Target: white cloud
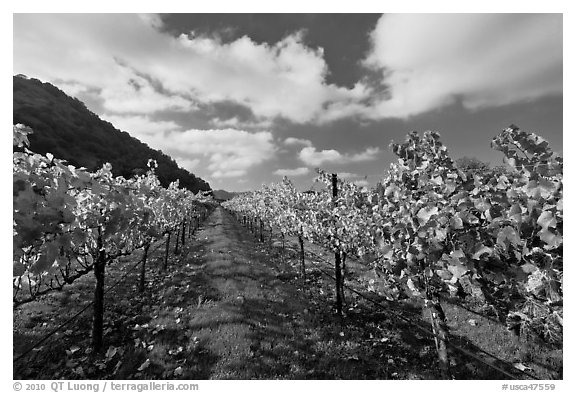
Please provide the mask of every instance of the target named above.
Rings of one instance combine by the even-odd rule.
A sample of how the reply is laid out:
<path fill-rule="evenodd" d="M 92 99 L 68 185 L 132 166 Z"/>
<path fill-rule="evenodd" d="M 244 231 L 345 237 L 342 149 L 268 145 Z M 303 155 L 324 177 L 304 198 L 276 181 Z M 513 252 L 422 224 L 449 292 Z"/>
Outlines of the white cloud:
<path fill-rule="evenodd" d="M 224 170 L 216 170 L 216 171 L 212 173 L 212 177 L 219 179 L 222 178 L 232 178 L 242 176 L 246 173 L 246 170 L 239 169 L 237 170 L 231 169 L 223 171 Z"/>
<path fill-rule="evenodd" d="M 245 36 L 226 44 L 210 37 L 180 36 L 178 40 L 180 61 L 174 66 L 159 70 L 166 87 L 174 91 L 188 92 L 194 90 L 201 101 L 220 101 L 229 100 L 250 107 L 256 116 L 269 117 L 283 117 L 298 122 L 310 121 L 321 108 L 322 104 L 344 89 L 326 85 L 324 80 L 327 70 L 322 51 L 309 48 L 302 43 L 300 34 L 291 34 L 274 45 L 259 44 Z M 181 78 L 182 70 L 191 77 Z"/>
<path fill-rule="evenodd" d="M 343 157 L 341 153 L 334 149 L 317 151 L 314 147 L 305 147 L 299 152 L 299 157 L 302 161 L 308 165 L 313 166 L 319 166 L 326 162 L 343 162 Z"/>
<path fill-rule="evenodd" d="M 378 78 L 358 81 L 352 89 L 330 84 L 325 80 L 329 71 L 322 49 L 308 47 L 298 31 L 273 44 L 258 43 L 245 36 L 226 44 L 218 38 L 191 34 L 174 37 L 161 30 L 162 21 L 157 15 L 117 14 L 14 14 L 13 41 L 13 72 L 54 82 L 71 94 L 89 94 L 110 114 L 137 114 L 153 116 L 155 112 L 169 110 L 186 111 L 220 102 L 229 102 L 249 108 L 257 120 L 251 123 L 235 118 L 215 118 L 212 124 L 217 128 L 253 129 L 269 127 L 275 118 L 284 118 L 296 123 L 325 123 L 344 118 L 357 117 L 361 119 L 403 118 L 431 111 L 461 100 L 465 107 L 472 109 L 509 104 L 562 92 L 562 14 L 389 14 L 381 17 L 371 35 L 373 47 L 362 63 Z M 328 150 L 324 155 L 335 155 Z"/>
<path fill-rule="evenodd" d="M 162 121 L 152 120 L 149 116 L 141 115 L 114 115 L 104 114 L 102 119 L 112 123 L 114 127 L 130 133 L 131 135 L 148 144 L 153 148 L 158 149 L 167 149 L 163 153 L 170 153 L 179 166 L 193 173 L 202 161 L 198 158 L 190 158 L 190 156 L 182 152 L 177 152 L 171 149 L 171 145 L 169 140 L 179 133 L 173 132 L 180 130 L 181 127 L 173 121 Z"/>
<path fill-rule="evenodd" d="M 310 140 L 298 138 L 290 137 L 289 137 L 284 140 L 284 144 L 288 146 L 296 146 L 300 145 L 307 146 L 312 146 L 312 142 Z"/>
<path fill-rule="evenodd" d="M 152 84 L 153 74 L 149 80 L 142 76 L 146 73 L 138 70 L 145 64 L 154 64 L 154 56 L 164 54 L 157 51 L 170 45 L 170 39 L 153 28 L 155 16 L 141 16 L 133 14 L 14 14 L 14 73 L 22 73 L 46 81 L 61 81 L 64 89 L 73 94 L 82 91 L 88 91 L 102 101 L 102 105 L 108 112 L 125 113 L 147 113 L 165 109 L 188 110 L 194 107 L 193 101 L 168 91 L 159 92 Z M 169 60 L 162 57 L 159 63 L 165 62 L 168 67 Z"/>
<path fill-rule="evenodd" d="M 273 45 L 258 43 L 245 36 L 229 43 L 223 43 L 217 38 L 191 34 L 174 37 L 158 29 L 162 21 L 155 15 L 118 14 L 14 14 L 14 73 L 21 73 L 48 81 L 65 80 L 96 93 L 108 112 L 125 113 L 146 113 L 169 109 L 185 111 L 200 103 L 208 104 L 223 101 L 233 102 L 250 108 L 258 119 L 270 119 L 281 117 L 300 123 L 312 121 L 323 111 L 323 106 L 328 102 L 355 99 L 361 91 L 328 84 L 325 79 L 328 72 L 322 49 L 314 49 L 303 44 L 301 33 L 293 33 Z"/>
<path fill-rule="evenodd" d="M 354 184 L 360 187 L 366 187 L 370 185 L 370 184 L 367 180 L 361 179 L 363 180 L 359 180 L 353 181 Z"/>
<path fill-rule="evenodd" d="M 200 162 L 192 161 L 201 172 L 207 171 L 208 175 L 215 178 L 222 178 L 237 177 L 246 174 L 247 170 L 273 157 L 276 150 L 271 133 L 266 131 L 252 133 L 242 130 L 229 129 L 215 130 L 193 130 L 174 131 L 163 134 L 150 135 L 146 141 L 152 146 L 162 149 L 166 153 L 181 160 L 196 160 L 207 161 L 205 167 L 200 167 Z"/>
<path fill-rule="evenodd" d="M 148 14 L 142 13 L 137 16 L 143 21 L 152 27 L 158 29 L 164 26 L 163 22 L 158 14 Z"/>
<path fill-rule="evenodd" d="M 79 94 L 86 91 L 87 90 L 87 86 L 77 82 L 67 82 L 59 81 L 57 84 L 59 89 L 63 91 L 68 95 L 74 97 L 78 97 Z"/>
<path fill-rule="evenodd" d="M 172 121 L 164 121 L 154 120 L 145 115 L 117 115 L 105 114 L 101 116 L 101 118 L 113 124 L 114 127 L 127 132 L 134 136 L 147 142 L 146 139 L 148 135 L 153 134 L 163 133 L 168 131 L 172 131 L 180 129 L 179 125 Z"/>
<path fill-rule="evenodd" d="M 346 156 L 348 162 L 353 162 L 368 161 L 376 159 L 376 156 L 380 153 L 380 149 L 377 147 L 368 147 L 365 151 L 360 153 L 349 156 Z"/>
<path fill-rule="evenodd" d="M 111 85 L 104 86 L 100 92 L 100 98 L 103 99 L 103 105 L 106 110 L 110 112 L 121 113 L 147 113 L 171 109 L 171 110 L 186 111 L 190 110 L 196 107 L 191 101 L 174 94 L 162 94 L 155 90 L 148 80 L 137 75 L 135 75 L 133 71 L 126 68 L 119 68 L 118 83 Z"/>
<path fill-rule="evenodd" d="M 236 117 L 231 117 L 233 118 L 225 119 L 215 118 L 211 120 L 212 124 L 217 127 L 222 128 L 238 127 L 240 123 L 240 120 Z"/>
<path fill-rule="evenodd" d="M 274 174 L 281 176 L 300 176 L 305 175 L 309 173 L 309 169 L 306 167 L 299 167 L 301 168 L 289 169 L 279 169 L 274 172 Z"/>
<path fill-rule="evenodd" d="M 319 166 L 325 163 L 329 163 L 344 164 L 354 162 L 368 161 L 376 159 L 380 151 L 378 147 L 368 147 L 364 152 L 353 154 L 343 154 L 333 149 L 317 151 L 315 147 L 309 146 L 302 149 L 299 154 L 299 158 L 308 165 L 313 166 Z"/>
<path fill-rule="evenodd" d="M 226 178 L 242 176 L 252 167 L 272 158 L 277 149 L 273 142 L 272 134 L 267 131 L 251 133 L 244 130 L 228 129 L 200 130 L 189 130 L 181 131 L 179 126 L 173 121 L 154 121 L 147 116 L 135 115 L 105 115 L 103 119 L 112 123 L 115 127 L 128 132 L 153 148 L 161 150 L 175 159 L 179 166 L 195 173 L 202 172 L 202 176 L 210 176 L 214 178 Z"/>
<path fill-rule="evenodd" d="M 365 108 L 355 107 L 356 112 L 371 118 L 405 117 L 437 109 L 461 99 L 464 106 L 471 109 L 509 104 L 537 98 L 548 95 L 562 93 L 562 14 L 391 14 L 382 16 L 372 34 L 373 48 L 365 61 L 366 66 L 382 71 L 383 81 L 389 88 L 390 97 Z"/>
<path fill-rule="evenodd" d="M 192 172 L 197 168 L 201 161 L 200 159 L 189 159 L 177 157 L 175 157 L 175 160 L 180 167 Z"/>
<path fill-rule="evenodd" d="M 211 123 L 214 127 L 221 128 L 251 129 L 261 129 L 270 128 L 272 125 L 272 121 L 268 119 L 263 119 L 251 121 L 243 121 L 235 116 L 230 118 L 226 119 L 215 118 L 211 119 Z"/>
<path fill-rule="evenodd" d="M 354 173 L 346 172 L 338 172 L 338 177 L 342 179 L 348 179 L 360 177 L 360 175 Z"/>

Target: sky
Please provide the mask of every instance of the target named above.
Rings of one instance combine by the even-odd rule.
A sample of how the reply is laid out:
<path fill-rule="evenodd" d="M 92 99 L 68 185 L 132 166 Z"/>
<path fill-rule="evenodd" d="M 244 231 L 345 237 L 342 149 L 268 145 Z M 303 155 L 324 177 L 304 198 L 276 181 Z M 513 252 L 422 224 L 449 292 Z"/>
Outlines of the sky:
<path fill-rule="evenodd" d="M 182 167 L 208 181 L 213 188 L 239 192 L 260 187 L 264 183 L 279 182 L 285 174 L 301 189 L 311 188 L 317 166 L 362 185 L 373 186 L 396 158 L 389 148 L 391 142 L 402 142 L 409 132 L 437 131 L 454 159 L 468 155 L 498 166 L 504 156 L 490 148 L 490 140 L 511 123 L 545 138 L 559 154 L 563 147 L 563 14 L 354 14 L 13 14 L 13 74 L 23 74 L 52 84 L 84 102 L 91 111 L 133 136 L 173 157 Z"/>

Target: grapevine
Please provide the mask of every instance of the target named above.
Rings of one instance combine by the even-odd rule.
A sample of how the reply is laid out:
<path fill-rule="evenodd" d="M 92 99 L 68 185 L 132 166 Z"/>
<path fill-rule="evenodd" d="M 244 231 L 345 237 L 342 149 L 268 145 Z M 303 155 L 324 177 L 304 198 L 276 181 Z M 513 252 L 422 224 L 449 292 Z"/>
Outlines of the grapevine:
<path fill-rule="evenodd" d="M 93 331 L 93 346 L 100 349 L 102 342 L 103 287 L 106 265 L 133 253 L 139 249 L 144 249 L 144 259 L 141 272 L 141 289 L 144 281 L 146 254 L 152 242 L 180 227 L 197 215 L 206 213 L 210 202 L 207 196 L 180 189 L 177 183 L 172 183 L 167 189 L 162 187 L 155 173 L 156 162 L 149 160 L 147 172 L 129 179 L 113 176 L 110 163 L 95 172 L 89 172 L 82 168 L 76 168 L 48 154 L 44 156 L 29 150 L 28 136 L 33 130 L 22 125 L 14 125 L 13 130 L 13 239 L 13 302 L 15 307 L 35 300 L 41 296 L 55 290 L 61 290 L 64 286 L 93 271 L 96 279 L 95 312 Z"/>
<path fill-rule="evenodd" d="M 239 196 L 223 204 L 226 208 L 267 222 L 285 234 L 299 236 L 332 250 L 340 256 L 355 255 L 379 271 L 387 299 L 417 298 L 430 311 L 435 332 L 441 364 L 447 369 L 447 359 L 442 342 L 446 339 L 447 331 L 439 295 L 452 296 L 463 295 L 483 304 L 512 329 L 532 328 L 548 341 L 557 342 L 562 340 L 563 259 L 562 254 L 563 191 L 562 182 L 563 162 L 561 157 L 554 153 L 544 139 L 511 126 L 492 139 L 492 147 L 502 152 L 510 169 L 485 169 L 467 173 L 457 167 L 436 132 L 426 132 L 421 136 L 414 132 L 408 135 L 404 143 L 391 145 L 392 151 L 398 156 L 375 189 L 370 191 L 337 178 L 337 197 L 333 196 L 333 176 L 318 169 L 317 180 L 326 186 L 314 194 L 298 192 L 288 179 Z"/>

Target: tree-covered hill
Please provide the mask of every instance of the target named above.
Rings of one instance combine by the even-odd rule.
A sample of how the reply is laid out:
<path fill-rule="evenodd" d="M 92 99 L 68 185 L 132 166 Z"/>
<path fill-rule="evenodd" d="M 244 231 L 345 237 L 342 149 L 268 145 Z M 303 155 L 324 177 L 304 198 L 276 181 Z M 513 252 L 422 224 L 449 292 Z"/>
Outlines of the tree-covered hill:
<path fill-rule="evenodd" d="M 220 200 L 225 201 L 231 199 L 237 195 L 239 194 L 234 192 L 229 192 L 225 190 L 213 190 L 213 195 L 216 200 Z"/>
<path fill-rule="evenodd" d="M 158 162 L 157 174 L 164 187 L 176 179 L 180 179 L 180 185 L 194 192 L 211 190 L 210 185 L 200 178 L 179 167 L 173 159 L 160 151 L 152 149 L 146 144 L 131 136 L 126 132 L 116 129 L 112 124 L 101 119 L 87 108 L 82 102 L 69 96 L 51 84 L 20 76 L 13 76 L 13 124 L 21 123 L 30 127 L 35 131 L 29 138 L 32 150 L 41 154 L 52 153 L 55 157 L 66 160 L 72 165 L 85 167 L 89 170 L 95 170 L 108 161 L 112 164 L 114 175 L 120 175 L 128 178 L 146 167 L 149 158 Z"/>

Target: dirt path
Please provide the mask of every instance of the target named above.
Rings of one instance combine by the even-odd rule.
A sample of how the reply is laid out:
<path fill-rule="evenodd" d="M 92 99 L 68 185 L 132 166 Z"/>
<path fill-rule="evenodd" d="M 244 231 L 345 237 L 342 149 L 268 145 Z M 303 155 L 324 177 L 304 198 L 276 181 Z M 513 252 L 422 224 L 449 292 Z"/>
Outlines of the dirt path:
<path fill-rule="evenodd" d="M 210 288 L 204 288 L 208 298 L 191 316 L 187 327 L 200 343 L 215 356 L 215 362 L 210 369 L 209 378 L 216 379 L 286 378 L 293 377 L 303 366 L 300 361 L 310 354 L 310 344 L 305 338 L 301 327 L 309 323 L 309 305 L 295 286 L 281 280 L 293 278 L 289 273 L 284 272 L 277 262 L 273 262 L 263 246 L 259 247 L 252 235 L 221 209 L 217 209 L 205 224 L 204 229 L 198 232 L 192 255 L 200 255 L 192 263 L 201 268 L 202 281 Z"/>

